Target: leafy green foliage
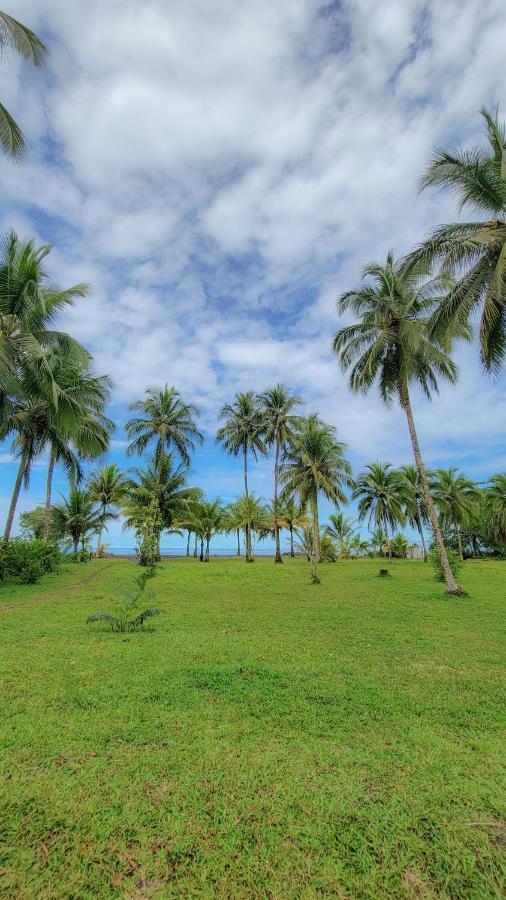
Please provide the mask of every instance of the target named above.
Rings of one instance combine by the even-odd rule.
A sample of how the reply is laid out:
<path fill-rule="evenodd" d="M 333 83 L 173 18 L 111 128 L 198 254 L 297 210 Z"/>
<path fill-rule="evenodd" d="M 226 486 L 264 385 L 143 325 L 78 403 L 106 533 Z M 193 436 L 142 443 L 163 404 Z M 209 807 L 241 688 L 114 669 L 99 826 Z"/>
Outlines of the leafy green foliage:
<path fill-rule="evenodd" d="M 449 546 L 447 549 L 447 555 L 449 566 L 455 579 L 463 566 L 458 553 Z M 436 578 L 440 581 L 444 581 L 444 577 L 442 569 L 439 555 L 436 548 L 432 547 L 429 554 L 429 558 L 435 573 Z"/>
<path fill-rule="evenodd" d="M 61 560 L 61 554 L 56 544 L 39 539 L 32 540 L 19 537 L 8 541 L 0 540 L 0 581 L 11 580 L 16 580 L 23 584 L 35 584 L 45 574 L 56 571 Z"/>
<path fill-rule="evenodd" d="M 141 572 L 134 578 L 135 588 L 123 590 L 122 595 L 116 606 L 116 614 L 105 612 L 98 612 L 88 617 L 87 624 L 98 622 L 104 622 L 108 624 L 113 632 L 123 633 L 135 631 L 142 627 L 147 619 L 157 616 L 160 611 L 155 607 L 148 607 L 141 611 L 137 612 L 140 601 L 145 602 L 153 601 L 155 597 L 154 591 L 146 591 L 146 585 L 148 581 L 155 577 L 157 571 L 156 566 L 150 565 L 145 571 Z"/>

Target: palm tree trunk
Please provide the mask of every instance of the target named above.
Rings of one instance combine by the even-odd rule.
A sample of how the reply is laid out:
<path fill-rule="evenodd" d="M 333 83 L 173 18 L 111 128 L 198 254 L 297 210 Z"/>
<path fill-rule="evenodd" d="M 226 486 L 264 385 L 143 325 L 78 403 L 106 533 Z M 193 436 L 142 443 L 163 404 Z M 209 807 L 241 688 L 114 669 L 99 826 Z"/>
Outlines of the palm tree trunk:
<path fill-rule="evenodd" d="M 54 450 L 51 449 L 47 476 L 45 509 L 44 520 L 44 531 L 43 533 L 45 541 L 49 541 L 50 535 L 50 524 L 51 502 L 52 482 L 55 464 L 55 457 Z"/>
<path fill-rule="evenodd" d="M 201 538 L 200 549 L 200 556 L 199 558 L 202 563 L 204 560 L 204 538 Z"/>
<path fill-rule="evenodd" d="M 190 553 L 190 541 L 191 533 L 189 529 L 188 532 L 187 542 L 186 551 L 186 556 L 189 557 Z"/>
<path fill-rule="evenodd" d="M 291 550 L 290 552 L 291 558 L 294 558 L 295 554 L 294 553 L 294 547 L 293 530 L 293 526 L 291 523 L 289 527 L 290 533 L 290 546 Z"/>
<path fill-rule="evenodd" d="M 274 525 L 275 529 L 275 563 L 283 563 L 280 546 L 280 530 L 278 524 L 278 490 L 279 468 L 279 463 L 280 445 L 279 436 L 276 436 L 275 467 L 274 465 L 274 509 L 275 521 Z"/>
<path fill-rule="evenodd" d="M 9 540 L 20 490 L 23 477 L 24 476 L 27 464 L 27 453 L 23 452 L 20 462 L 11 500 L 10 504 L 4 532 L 4 540 L 7 541 Z"/>
<path fill-rule="evenodd" d="M 195 534 L 194 547 L 193 557 L 196 558 L 197 558 L 198 537 L 196 532 Z"/>
<path fill-rule="evenodd" d="M 246 548 L 246 562 L 251 562 L 253 561 L 251 545 L 251 529 L 249 521 L 247 521 L 245 526 Z M 247 504 L 249 500 L 248 482 L 247 459 L 247 445 L 245 441 L 243 446 L 244 460 L 244 474 L 245 496 Z"/>
<path fill-rule="evenodd" d="M 237 541 L 237 554 L 235 554 L 239 557 L 241 556 L 240 537 L 240 529 L 236 529 Z"/>
<path fill-rule="evenodd" d="M 438 552 L 447 592 L 453 594 L 458 594 L 462 593 L 454 577 L 449 564 L 440 529 L 437 514 L 431 493 L 419 445 L 407 385 L 401 390 L 401 404 L 407 416 L 408 426 L 415 460 L 423 490 L 424 497 L 432 527 L 434 539 Z"/>
<path fill-rule="evenodd" d="M 208 536 L 206 540 L 206 545 L 205 562 L 209 562 L 210 554 L 210 539 Z"/>
<path fill-rule="evenodd" d="M 317 562 L 321 561 L 320 535 L 318 505 L 318 499 L 316 489 L 313 494 L 312 501 L 313 532 L 313 553 Z"/>
<path fill-rule="evenodd" d="M 100 549 L 102 544 L 102 536 L 104 524 L 105 523 L 106 505 L 104 502 L 102 505 L 102 516 L 100 521 L 100 525 L 97 536 L 97 548 L 96 553 L 97 557 L 100 553 Z"/>
<path fill-rule="evenodd" d="M 391 539 L 388 528 L 388 523 L 386 520 L 384 524 L 387 543 L 387 554 L 390 562 L 392 558 Z"/>
<path fill-rule="evenodd" d="M 461 524 L 457 522 L 456 527 L 457 538 L 460 561 L 464 561 L 463 550 L 461 530 Z"/>

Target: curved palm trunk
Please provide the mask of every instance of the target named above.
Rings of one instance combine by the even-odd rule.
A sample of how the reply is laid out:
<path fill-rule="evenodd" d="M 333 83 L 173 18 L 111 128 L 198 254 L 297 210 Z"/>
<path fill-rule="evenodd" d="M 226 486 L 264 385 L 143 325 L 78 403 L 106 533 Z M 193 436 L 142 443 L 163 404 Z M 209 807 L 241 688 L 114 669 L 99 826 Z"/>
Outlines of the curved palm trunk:
<path fill-rule="evenodd" d="M 280 529 L 278 525 L 278 490 L 279 468 L 280 443 L 278 435 L 276 439 L 275 464 L 274 469 L 274 500 L 275 530 L 275 563 L 283 563 L 280 546 Z"/>
<path fill-rule="evenodd" d="M 424 497 L 432 527 L 434 539 L 438 552 L 447 592 L 453 594 L 461 594 L 462 592 L 457 583 L 450 568 L 439 525 L 437 514 L 431 493 L 419 445 L 407 386 L 401 392 L 401 404 L 407 416 L 408 425 L 415 461 L 422 486 Z"/>
<path fill-rule="evenodd" d="M 55 455 L 53 450 L 51 450 L 47 475 L 46 492 L 44 523 L 44 540 L 49 542 L 50 534 L 50 522 L 51 504 L 52 482 L 55 465 Z"/>
<path fill-rule="evenodd" d="M 15 483 L 7 517 L 4 533 L 4 540 L 7 541 L 9 540 L 18 499 L 22 481 L 26 468 L 28 460 L 28 455 L 26 451 L 22 453 L 22 454 Z"/>
<path fill-rule="evenodd" d="M 250 523 L 248 520 L 245 526 L 246 562 L 252 562 L 253 560 L 251 542 L 251 528 Z M 247 459 L 247 445 L 245 441 L 243 446 L 244 460 L 244 475 L 245 497 L 248 504 L 249 499 L 248 482 Z"/>

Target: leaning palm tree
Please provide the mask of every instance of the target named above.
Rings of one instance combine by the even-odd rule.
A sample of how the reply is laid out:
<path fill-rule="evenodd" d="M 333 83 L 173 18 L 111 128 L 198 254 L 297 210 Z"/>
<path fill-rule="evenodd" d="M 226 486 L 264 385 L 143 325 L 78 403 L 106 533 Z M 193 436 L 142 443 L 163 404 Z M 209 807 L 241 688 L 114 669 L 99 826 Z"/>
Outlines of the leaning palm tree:
<path fill-rule="evenodd" d="M 396 527 L 404 524 L 405 520 L 403 511 L 404 497 L 401 484 L 397 473 L 389 463 L 376 462 L 365 467 L 364 471 L 359 474 L 354 483 L 352 498 L 358 501 L 358 514 L 361 521 L 367 518 L 368 524 L 383 529 L 387 538 L 388 556 L 392 556 L 391 543 L 391 535 Z"/>
<path fill-rule="evenodd" d="M 303 506 L 309 505 L 312 517 L 314 558 L 319 561 L 321 556 L 320 547 L 320 533 L 318 503 L 318 496 L 322 494 L 337 505 L 348 503 L 342 487 L 351 484 L 351 466 L 344 456 L 345 445 L 337 441 L 334 427 L 322 421 L 314 414 L 300 420 L 297 430 L 286 453 L 286 461 L 281 466 L 280 481 L 284 488 L 284 493 L 289 496 L 297 494 Z"/>
<path fill-rule="evenodd" d="M 424 498 L 431 523 L 447 591 L 454 594 L 460 591 L 449 565 L 419 445 L 410 398 L 410 385 L 417 384 L 429 399 L 432 392 L 438 390 L 438 378 L 444 378 L 452 382 L 456 381 L 457 369 L 449 354 L 448 342 L 437 337 L 428 327 L 428 315 L 433 309 L 445 284 L 440 278 L 429 280 L 427 269 L 422 265 L 407 269 L 389 253 L 385 264 L 373 263 L 366 266 L 363 277 L 371 277 L 372 283 L 343 294 L 338 302 L 339 312 L 345 312 L 351 309 L 358 318 L 357 322 L 338 331 L 333 346 L 344 372 L 350 369 L 349 383 L 352 390 L 366 394 L 377 381 L 382 399 L 387 405 L 397 398 L 406 415 L 415 461 L 423 488 Z M 469 333 L 464 326 L 458 328 L 459 336 L 468 337 Z"/>
<path fill-rule="evenodd" d="M 87 486 L 92 499 L 100 505 L 103 522 L 105 522 L 109 514 L 117 518 L 119 507 L 127 494 L 129 483 L 127 476 L 121 472 L 116 464 L 111 463 L 92 471 L 87 480 Z M 100 552 L 102 540 L 102 526 L 97 533 L 97 552 Z"/>
<path fill-rule="evenodd" d="M 89 354 L 78 342 L 67 334 L 53 328 L 53 322 L 60 312 L 72 305 L 77 298 L 86 296 L 89 287 L 85 284 L 77 284 L 61 291 L 50 286 L 43 262 L 52 248 L 48 246 L 35 247 L 32 241 L 22 242 L 12 230 L 0 239 L 0 408 L 5 402 L 6 395 L 10 392 L 16 392 L 20 368 L 37 363 L 49 378 L 51 367 L 47 357 L 48 351 L 58 348 L 65 355 L 85 364 L 89 361 Z M 53 381 L 52 388 L 57 401 L 58 389 Z"/>
<path fill-rule="evenodd" d="M 478 499 L 479 492 L 474 483 L 454 467 L 447 469 L 438 469 L 431 473 L 430 480 L 432 495 L 439 509 L 440 514 L 455 530 L 460 559 L 463 560 L 462 528 L 473 516 L 474 506 Z"/>
<path fill-rule="evenodd" d="M 440 187 L 455 194 L 460 200 L 460 208 L 469 207 L 481 220 L 439 226 L 425 242 L 406 259 L 408 266 L 421 261 L 440 264 L 444 271 L 458 274 L 458 281 L 439 305 L 433 317 L 433 324 L 436 334 L 453 331 L 456 325 L 467 323 L 474 312 L 480 309 L 480 349 L 482 362 L 487 371 L 496 372 L 502 366 L 506 349 L 506 131 L 504 123 L 499 121 L 498 114 L 482 108 L 481 112 L 485 125 L 487 146 L 468 150 L 443 148 L 436 151 L 421 182 L 421 188 Z"/>
<path fill-rule="evenodd" d="M 4 54 L 6 50 L 13 49 L 21 56 L 38 68 L 43 64 L 48 53 L 46 46 L 34 32 L 4 11 L 0 11 L 0 53 Z M 0 102 L 0 141 L 4 154 L 13 158 L 19 158 L 25 151 L 25 141 L 21 130 L 12 116 Z"/>
<path fill-rule="evenodd" d="M 172 447 L 176 450 L 184 464 L 188 466 L 190 462 L 190 453 L 194 451 L 196 443 L 203 443 L 203 437 L 195 422 L 200 412 L 193 404 L 183 401 L 179 392 L 173 387 L 166 386 L 162 389 L 151 388 L 146 391 L 144 400 L 136 401 L 130 405 L 130 410 L 143 414 L 127 421 L 125 430 L 130 443 L 127 450 L 128 454 L 142 454 L 153 441 L 155 442 L 155 463 L 162 471 L 166 452 Z"/>
<path fill-rule="evenodd" d="M 403 490 L 404 498 L 404 510 L 408 524 L 412 527 L 417 529 L 421 541 L 424 562 L 427 560 L 427 554 L 424 530 L 423 526 L 427 521 L 427 514 L 423 494 L 423 488 L 417 468 L 413 465 L 404 465 L 399 470 L 399 476 Z"/>
<path fill-rule="evenodd" d="M 216 439 L 230 455 L 237 456 L 242 453 L 243 457 L 244 485 L 244 493 L 246 500 L 249 496 L 248 475 L 248 456 L 251 452 L 256 460 L 259 454 L 266 454 L 266 447 L 263 438 L 265 427 L 264 421 L 254 391 L 243 393 L 237 393 L 233 402 L 223 406 L 220 413 L 220 419 L 224 420 L 224 425 L 217 430 Z M 246 549 L 246 562 L 253 562 L 251 535 L 251 528 L 247 522 L 245 527 Z"/>
<path fill-rule="evenodd" d="M 267 390 L 259 396 L 260 407 L 265 429 L 264 438 L 266 445 L 275 448 L 274 477 L 274 494 L 273 513 L 276 520 L 274 526 L 275 548 L 275 563 L 283 563 L 280 544 L 280 527 L 277 520 L 280 514 L 278 493 L 279 477 L 279 469 L 282 456 L 289 442 L 293 437 L 298 418 L 293 414 L 293 410 L 302 403 L 301 399 L 292 393 L 287 387 L 279 383 L 274 387 Z"/>

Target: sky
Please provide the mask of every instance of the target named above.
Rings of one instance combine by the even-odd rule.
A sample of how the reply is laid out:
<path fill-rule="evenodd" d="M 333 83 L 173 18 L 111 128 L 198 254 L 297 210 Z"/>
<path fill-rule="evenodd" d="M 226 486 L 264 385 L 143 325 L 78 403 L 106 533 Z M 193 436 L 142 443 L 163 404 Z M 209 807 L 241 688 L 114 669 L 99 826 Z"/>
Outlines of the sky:
<path fill-rule="evenodd" d="M 53 283 L 61 287 L 86 280 L 92 292 L 63 317 L 61 324 L 92 351 L 96 373 L 111 375 L 115 384 L 110 411 L 117 424 L 109 458 L 126 468 L 140 462 L 125 456 L 124 424 L 130 403 L 150 386 L 173 385 L 200 408 L 206 443 L 194 456 L 189 482 L 226 501 L 241 493 L 241 464 L 224 456 L 213 440 L 220 408 L 239 390 L 260 390 L 281 381 L 303 396 L 306 412 L 316 411 L 335 426 L 356 471 L 371 461 L 412 462 L 408 431 L 401 411 L 384 407 L 375 391 L 363 398 L 351 394 L 331 352 L 331 339 L 342 323 L 335 302 L 340 293 L 358 284 L 364 262 L 383 259 L 389 249 L 405 254 L 438 223 L 455 220 L 460 214 L 453 197 L 437 192 L 418 193 L 418 180 L 435 146 L 481 143 L 480 106 L 503 104 L 506 15 L 505 1 L 419 0 L 277 0 L 185 0 L 14 0 L 7 10 L 42 36 L 52 51 L 47 67 L 38 73 L 13 55 L 2 58 L 2 102 L 15 114 L 28 139 L 28 153 L 19 165 L 0 158 L 0 227 L 54 247 L 46 263 Z M 478 480 L 505 469 L 506 377 L 490 378 L 481 373 L 476 342 L 456 349 L 461 377 L 430 403 L 414 394 L 414 409 L 426 462 L 431 467 L 456 465 Z M 4 519 L 16 468 L 8 444 L 0 445 L 0 516 Z M 34 468 L 29 490 L 20 497 L 19 510 L 32 508 L 43 499 L 47 459 L 41 458 Z M 252 487 L 260 497 L 272 494 L 272 459 L 252 463 Z M 120 522 L 109 527 L 108 544 L 133 547 L 133 536 L 122 532 Z M 65 476 L 57 471 L 54 493 L 65 492 Z M 175 536 L 163 539 L 166 546 L 182 544 Z"/>

